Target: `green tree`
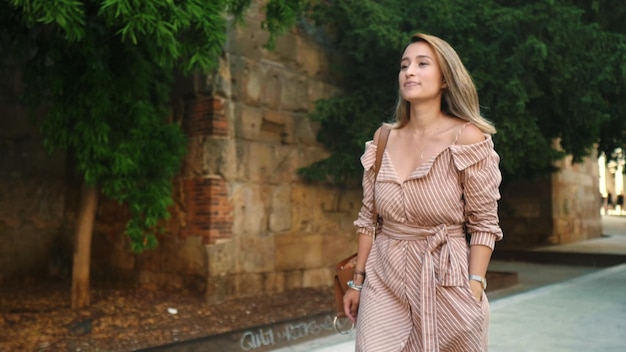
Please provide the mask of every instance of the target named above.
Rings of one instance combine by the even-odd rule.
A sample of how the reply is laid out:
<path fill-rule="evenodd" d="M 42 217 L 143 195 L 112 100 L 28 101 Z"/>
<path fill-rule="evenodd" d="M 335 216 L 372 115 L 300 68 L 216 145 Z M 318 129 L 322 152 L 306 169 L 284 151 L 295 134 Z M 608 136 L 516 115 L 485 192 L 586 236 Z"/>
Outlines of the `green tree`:
<path fill-rule="evenodd" d="M 624 31 L 625 13 L 606 8 L 601 13 L 613 10 L 611 20 L 602 25 L 595 22 L 603 16 L 592 16 L 573 1 L 559 0 L 516 1 L 512 0 L 478 0 L 469 2 L 462 0 L 419 1 L 399 0 L 330 0 L 317 4 L 312 19 L 332 32 L 333 44 L 346 58 L 336 69 L 342 79 L 343 95 L 318 102 L 313 117 L 323 123 L 318 139 L 327 145 L 332 153 L 330 157 L 301 171 L 308 178 L 340 181 L 360 176 L 358 157 L 363 151 L 363 142 L 371 137 L 375 129 L 392 115 L 396 97 L 398 61 L 401 53 L 412 33 L 421 31 L 442 37 L 455 47 L 476 82 L 484 115 L 495 123 L 498 131 L 494 138 L 506 180 L 517 178 L 530 178 L 553 171 L 554 161 L 569 153 L 578 162 L 598 143 L 605 149 L 624 141 L 626 109 L 623 102 L 626 80 L 626 37 Z M 553 140 L 560 140 L 560 148 L 554 148 Z"/>
<path fill-rule="evenodd" d="M 600 152 L 604 152 L 607 156 L 612 157 L 612 152 L 618 148 L 626 149 L 626 120 L 624 117 L 624 111 L 626 111 L 626 91 L 624 84 L 623 76 L 626 71 L 626 64 L 621 56 L 617 52 L 613 59 L 602 64 L 607 65 L 611 65 L 614 70 L 623 73 L 610 78 L 605 86 L 603 91 L 609 111 L 610 119 L 601 127 L 601 135 L 598 148 Z M 626 34 L 626 7 L 622 1 L 616 0 L 571 0 L 572 3 L 584 10 L 583 20 L 587 23 L 595 24 L 604 31 L 612 33 L 617 36 Z M 624 41 L 613 43 L 619 47 L 618 52 L 624 52 Z"/>
<path fill-rule="evenodd" d="M 159 221 L 168 217 L 168 207 L 172 204 L 171 181 L 177 173 L 186 149 L 186 138 L 180 126 L 168 120 L 170 86 L 177 68 L 188 74 L 196 71 L 207 73 L 215 69 L 225 41 L 229 14 L 240 22 L 252 0 L 0 0 L 0 40 L 1 60 L 19 61 L 25 87 L 22 100 L 31 108 L 46 107 L 42 130 L 45 146 L 50 150 L 67 150 L 72 157 L 78 171 L 84 180 L 79 215 L 76 222 L 72 285 L 72 307 L 79 308 L 89 304 L 89 270 L 92 230 L 99 194 L 127 205 L 131 215 L 126 227 L 133 251 L 138 252 L 157 246 L 156 234 L 159 230 Z M 266 16 L 264 25 L 270 32 L 270 46 L 275 35 L 293 24 L 303 2 L 298 0 L 268 0 L 264 7 Z"/>

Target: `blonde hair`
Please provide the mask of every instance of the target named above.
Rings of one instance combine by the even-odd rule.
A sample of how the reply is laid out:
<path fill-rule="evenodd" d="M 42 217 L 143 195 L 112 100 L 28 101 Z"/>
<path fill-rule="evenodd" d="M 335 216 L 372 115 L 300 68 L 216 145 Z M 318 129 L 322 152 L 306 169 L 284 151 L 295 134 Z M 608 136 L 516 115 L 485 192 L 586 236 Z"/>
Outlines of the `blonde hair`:
<path fill-rule="evenodd" d="M 435 36 L 419 33 L 411 37 L 411 43 L 424 42 L 432 48 L 443 75 L 443 79 L 447 84 L 447 88 L 442 92 L 441 109 L 443 112 L 461 119 L 470 122 L 480 129 L 484 133 L 495 134 L 496 130 L 493 124 L 481 115 L 477 91 L 473 81 L 470 75 L 455 50 L 445 41 Z M 410 103 L 402 98 L 399 92 L 395 115 L 395 128 L 402 128 L 407 124 L 410 118 Z"/>

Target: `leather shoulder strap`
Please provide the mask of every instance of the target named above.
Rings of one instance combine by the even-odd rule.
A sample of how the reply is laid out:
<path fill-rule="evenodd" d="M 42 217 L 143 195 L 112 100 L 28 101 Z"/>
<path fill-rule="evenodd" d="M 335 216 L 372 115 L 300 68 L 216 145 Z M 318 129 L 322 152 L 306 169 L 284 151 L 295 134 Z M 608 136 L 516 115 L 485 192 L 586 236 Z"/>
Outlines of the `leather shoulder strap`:
<path fill-rule="evenodd" d="M 388 127 L 383 126 L 379 135 L 377 142 L 377 149 L 375 162 L 374 167 L 376 177 L 381 167 L 382 161 L 382 156 L 383 156 L 391 129 L 387 128 Z"/>
<path fill-rule="evenodd" d="M 382 159 L 386 146 L 391 129 L 387 127 L 382 126 L 377 142 L 377 149 L 375 162 L 374 166 L 374 170 L 375 174 L 372 189 L 373 187 L 372 214 L 372 222 L 375 227 L 378 221 L 378 216 L 376 206 L 375 188 L 376 180 L 379 171 L 382 163 Z"/>

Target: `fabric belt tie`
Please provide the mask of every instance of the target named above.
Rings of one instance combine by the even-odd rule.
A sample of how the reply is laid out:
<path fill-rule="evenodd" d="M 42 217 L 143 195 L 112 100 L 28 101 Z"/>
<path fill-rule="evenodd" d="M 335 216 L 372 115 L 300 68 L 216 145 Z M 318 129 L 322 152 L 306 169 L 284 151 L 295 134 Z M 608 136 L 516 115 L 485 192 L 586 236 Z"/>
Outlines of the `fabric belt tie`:
<path fill-rule="evenodd" d="M 436 352 L 440 350 L 438 343 L 437 332 L 436 297 L 436 285 L 445 286 L 462 286 L 467 279 L 461 272 L 462 265 L 458 261 L 457 256 L 451 255 L 450 246 L 461 241 L 448 241 L 453 237 L 465 237 L 463 225 L 453 225 L 447 226 L 443 224 L 429 228 L 385 221 L 379 235 L 385 235 L 393 239 L 400 240 L 416 241 L 421 240 L 428 241 L 422 264 L 421 310 L 424 318 L 422 322 L 423 350 Z M 433 253 L 437 248 L 441 248 L 439 255 L 439 271 L 435 272 Z M 465 252 L 464 248 L 461 253 Z M 467 262 L 463 264 L 467 266 Z"/>

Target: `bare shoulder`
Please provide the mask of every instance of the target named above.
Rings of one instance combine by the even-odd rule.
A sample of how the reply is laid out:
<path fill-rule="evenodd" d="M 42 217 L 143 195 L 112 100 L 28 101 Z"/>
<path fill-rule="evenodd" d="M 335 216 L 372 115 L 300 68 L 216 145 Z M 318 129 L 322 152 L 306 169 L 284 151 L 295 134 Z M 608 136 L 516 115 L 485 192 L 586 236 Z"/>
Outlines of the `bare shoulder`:
<path fill-rule="evenodd" d="M 376 145 L 378 144 L 378 141 L 383 129 L 393 129 L 389 126 L 381 125 L 376 131 L 373 138 L 373 144 Z M 392 132 L 391 130 L 390 132 Z"/>
<path fill-rule="evenodd" d="M 482 131 L 477 127 L 473 124 L 470 123 L 460 126 L 460 134 L 458 137 L 456 144 L 461 145 L 468 145 L 478 143 L 484 141 L 486 137 Z"/>
<path fill-rule="evenodd" d="M 380 135 L 383 128 L 383 125 L 376 130 L 374 135 L 373 138 L 373 144 L 376 145 L 377 145 L 378 139 Z"/>

